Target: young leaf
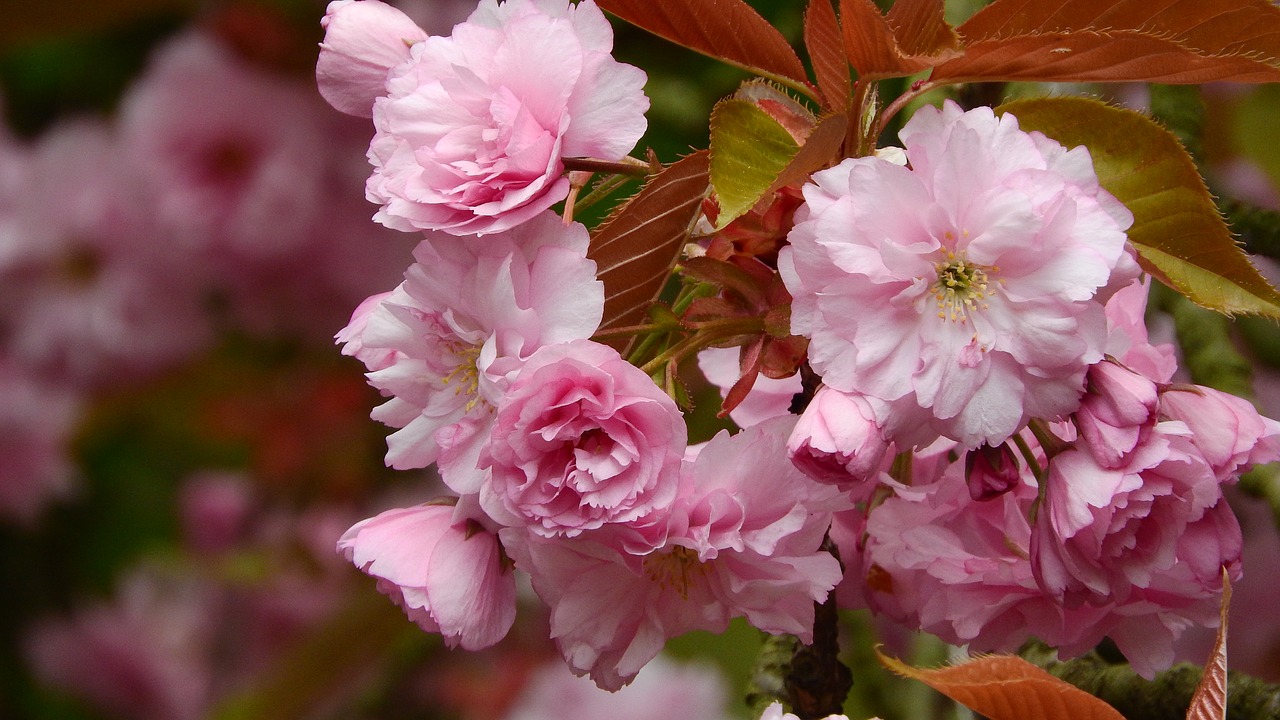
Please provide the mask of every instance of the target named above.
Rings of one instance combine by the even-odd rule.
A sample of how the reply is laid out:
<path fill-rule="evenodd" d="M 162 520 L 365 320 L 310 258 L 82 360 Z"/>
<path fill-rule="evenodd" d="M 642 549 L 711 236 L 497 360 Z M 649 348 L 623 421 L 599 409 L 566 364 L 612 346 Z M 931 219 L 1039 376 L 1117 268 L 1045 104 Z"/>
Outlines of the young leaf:
<path fill-rule="evenodd" d="M 803 144 L 787 166 L 778 176 L 766 193 L 775 192 L 782 187 L 807 180 L 816 171 L 832 165 L 841 158 L 841 149 L 845 139 L 849 117 L 841 112 L 821 118 L 808 135 Z"/>
<path fill-rule="evenodd" d="M 755 103 L 743 99 L 729 98 L 718 103 L 712 113 L 710 123 L 710 178 L 720 209 L 716 226 L 721 228 L 747 211 L 761 198 L 798 152 L 799 146 L 788 131 Z"/>
<path fill-rule="evenodd" d="M 975 79 L 1093 81 L 1147 80 L 1168 83 L 1198 83 L 1216 80 L 1262 82 L 1280 79 L 1280 11 L 1267 0 L 1162 0 L 1156 3 L 1149 0 L 996 0 L 958 28 L 967 45 L 964 56 L 938 66 L 931 79 L 956 82 Z"/>
<path fill-rule="evenodd" d="M 650 179 L 644 187 L 594 233 L 587 255 L 597 263 L 597 273 L 605 288 L 605 308 L 600 330 L 644 322 L 646 308 L 657 296 L 665 283 L 699 213 L 708 186 L 709 164 L 707 151 L 699 151 L 672 164 Z M 628 337 L 612 341 L 616 348 L 627 343 Z"/>
<path fill-rule="evenodd" d="M 1123 720 L 1123 716 L 1108 704 L 1016 656 L 984 656 L 956 665 L 934 669 L 914 668 L 881 653 L 877 647 L 876 652 L 881 663 L 898 674 L 921 681 L 948 697 L 993 720 L 1025 720 L 1030 717 L 1039 720 Z"/>
<path fill-rule="evenodd" d="M 1187 720 L 1225 720 L 1227 703 L 1227 666 L 1226 643 L 1231 586 L 1225 567 L 1223 573 L 1223 592 L 1220 611 L 1220 622 L 1211 656 L 1206 663 L 1199 683 L 1193 696 L 1186 716 Z"/>
<path fill-rule="evenodd" d="M 784 78 L 804 87 L 808 84 L 803 64 L 783 35 L 743 0 L 680 0 L 676 2 L 656 2 L 652 0 L 596 0 L 599 7 L 651 33 L 698 52 L 767 77 Z"/>
<path fill-rule="evenodd" d="M 823 99 L 823 108 L 845 112 L 850 101 L 851 86 L 849 66 L 842 44 L 842 37 L 839 21 L 830 0 L 810 0 L 804 19 L 804 42 L 812 64 L 816 80 Z"/>
<path fill-rule="evenodd" d="M 1135 219 L 1127 234 L 1143 269 L 1198 304 L 1226 314 L 1245 313 L 1280 318 L 1280 294 L 1257 271 L 1229 233 L 1190 157 L 1172 134 L 1141 114 L 1084 98 L 1063 97 L 1011 102 L 996 110 L 1014 114 L 1023 130 L 1038 131 L 1070 148 L 1083 145 L 1089 149 L 1101 185 L 1129 208 Z"/>
<path fill-rule="evenodd" d="M 845 47 L 849 60 L 862 79 L 872 79 L 910 75 L 938 64 L 960 54 L 958 38 L 942 17 L 942 2 L 938 0 L 902 0 L 895 4 L 888 17 L 883 16 L 872 0 L 841 0 L 840 11 Z"/>

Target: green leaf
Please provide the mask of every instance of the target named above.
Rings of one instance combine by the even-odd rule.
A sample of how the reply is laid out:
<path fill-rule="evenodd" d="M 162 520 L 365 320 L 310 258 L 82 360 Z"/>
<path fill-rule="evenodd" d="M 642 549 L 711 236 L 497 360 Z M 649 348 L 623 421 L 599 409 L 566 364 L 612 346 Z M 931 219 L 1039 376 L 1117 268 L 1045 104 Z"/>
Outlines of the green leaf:
<path fill-rule="evenodd" d="M 1101 185 L 1129 208 L 1135 218 L 1128 235 L 1144 270 L 1198 304 L 1228 315 L 1240 313 L 1280 318 L 1280 293 L 1259 274 L 1228 230 L 1190 157 L 1172 134 L 1141 114 L 1088 99 L 1061 97 L 1011 102 L 996 110 L 1014 114 L 1023 130 L 1041 132 L 1070 148 L 1084 144 L 1090 151 Z"/>
<path fill-rule="evenodd" d="M 720 207 L 716 228 L 721 228 L 751 209 L 764 195 L 801 148 L 787 130 L 756 104 L 747 100 L 732 98 L 719 102 L 711 114 L 710 137 L 710 179 Z"/>
<path fill-rule="evenodd" d="M 605 288 L 605 304 L 601 330 L 642 323 L 646 316 L 646 309 L 660 293 L 700 213 L 708 182 L 708 152 L 699 151 L 669 166 L 649 180 L 644 187 L 593 233 L 587 256 L 597 263 L 597 274 Z M 620 351 L 631 339 L 623 337 L 609 342 Z"/>

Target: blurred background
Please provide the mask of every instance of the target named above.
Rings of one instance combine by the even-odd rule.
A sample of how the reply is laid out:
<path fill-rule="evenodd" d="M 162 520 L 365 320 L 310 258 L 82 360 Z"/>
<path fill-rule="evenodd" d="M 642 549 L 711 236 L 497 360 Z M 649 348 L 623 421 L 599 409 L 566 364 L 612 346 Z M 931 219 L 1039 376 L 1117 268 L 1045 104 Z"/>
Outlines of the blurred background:
<path fill-rule="evenodd" d="M 363 192 L 371 123 L 332 111 L 315 91 L 314 70 L 323 0 L 70 0 L 56 3 L 8 3 L 0 30 L 0 530 L 0 718 L 184 720 L 272 718 L 646 719 L 746 717 L 741 694 L 761 636 L 740 624 L 723 636 L 687 635 L 622 695 L 601 697 L 562 667 L 547 636 L 545 612 L 529 591 L 512 635 L 485 653 L 454 652 L 418 629 L 332 548 L 347 526 L 382 509 L 419 503 L 440 493 L 430 472 L 391 472 L 382 463 L 386 430 L 367 417 L 380 398 L 365 385 L 360 364 L 341 356 L 332 339 L 364 297 L 394 288 L 409 263 L 414 237 L 375 226 Z M 615 55 L 649 72 L 650 132 L 642 142 L 666 162 L 707 142 L 707 117 L 716 99 L 732 92 L 744 74 L 618 25 Z M 1280 148 L 1274 141 L 1280 88 L 1206 88 L 1205 167 L 1216 192 L 1275 210 Z M 1264 503 L 1239 497 L 1246 533 L 1246 578 L 1236 595 L 1232 665 L 1280 682 L 1280 631 L 1270 611 L 1248 613 L 1280 592 L 1276 528 Z M 926 717 L 931 703 L 919 692 L 902 692 L 870 658 L 872 622 L 852 614 L 846 621 L 856 684 L 849 716 Z M 1274 324 L 1225 329 L 1256 369 L 1258 397 L 1273 417 L 1280 411 L 1280 344 Z M 446 34 L 475 7 L 469 0 L 402 0 L 397 4 L 432 34 Z M 929 639 L 882 627 L 877 637 L 916 660 L 944 659 L 948 650 Z M 792 38 L 799 38 L 803 2 L 752 2 Z M 693 423 L 694 440 L 705 440 L 720 424 L 704 412 Z M 1145 87 L 1110 88 L 1118 100 L 1143 105 Z M 1103 92 L 1100 88 L 1039 86 L 995 92 Z M 1197 662 L 1205 655 L 1194 637 L 1185 652 Z M 975 7 L 968 1 L 956 6 L 957 20 Z"/>

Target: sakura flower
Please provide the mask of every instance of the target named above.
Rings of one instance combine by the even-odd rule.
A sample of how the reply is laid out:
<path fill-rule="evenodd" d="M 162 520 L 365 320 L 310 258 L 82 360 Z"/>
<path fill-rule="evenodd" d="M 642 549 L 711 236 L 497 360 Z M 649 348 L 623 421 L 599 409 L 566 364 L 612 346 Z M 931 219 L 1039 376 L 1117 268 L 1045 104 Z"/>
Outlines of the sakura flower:
<path fill-rule="evenodd" d="M 642 670 L 631 685 L 612 693 L 599 689 L 590 680 L 572 675 L 563 663 L 556 662 L 536 670 L 504 720 L 598 720 L 605 717 L 614 720 L 666 720 L 677 717 L 683 720 L 728 720 L 727 703 L 728 693 L 724 676 L 712 666 L 690 663 L 677 663 L 660 654 Z"/>
<path fill-rule="evenodd" d="M 200 288 L 186 256 L 172 246 L 151 217 L 152 208 L 139 173 L 120 148 L 109 126 L 83 119 L 55 126 L 31 147 L 0 160 L 8 171 L 23 178 L 0 198 L 0 343 L 15 362 L 49 379 L 90 390 L 151 374 L 186 358 L 204 346 L 211 334 L 202 313 Z"/>
<path fill-rule="evenodd" d="M 689 484 L 667 524 L 664 543 L 640 555 L 618 549 L 604 529 L 571 539 L 549 538 L 517 528 L 503 529 L 499 535 L 518 566 L 530 574 L 536 591 L 551 607 L 551 634 L 573 671 L 590 675 L 601 688 L 616 689 L 630 681 L 661 649 L 667 639 L 691 630 L 723 631 L 732 617 L 743 617 L 765 632 L 794 634 L 810 642 L 815 602 L 822 602 L 841 577 L 839 562 L 820 548 L 833 512 L 849 506 L 838 490 L 811 481 L 788 462 L 783 451 L 794 420 L 778 418 L 733 435 L 719 433 L 685 469 Z"/>
<path fill-rule="evenodd" d="M 493 418 L 493 410 L 505 392 L 509 379 L 540 346 L 589 337 L 596 329 L 603 311 L 603 288 L 595 276 L 595 264 L 585 257 L 589 234 L 581 224 L 566 225 L 550 212 L 519 228 L 479 240 L 465 241 L 430 233 L 413 252 L 417 262 L 406 271 L 404 282 L 389 296 L 359 308 L 351 324 L 338 335 L 348 352 L 366 363 L 370 383 L 392 399 L 375 410 L 372 417 L 400 430 L 388 437 L 387 465 L 399 469 L 423 467 L 438 461 L 444 479 L 457 493 L 477 492 L 483 475 L 475 466 Z"/>
<path fill-rule="evenodd" d="M 1181 539 L 1199 522 L 1216 527 L 1212 512 L 1230 513 L 1212 470 L 1191 441 L 1185 425 L 1173 421 L 1154 425 L 1122 465 L 1113 468 L 1098 464 L 1094 454 L 1081 447 L 1064 451 L 1051 460 L 1031 547 L 1033 566 L 1043 589 L 1073 606 L 1086 601 L 1095 605 L 1128 598 L 1134 588 L 1150 588 L 1156 576 L 1172 569 L 1186 550 Z M 1212 598 L 1221 587 L 1220 566 L 1238 562 L 1239 528 L 1226 525 L 1224 531 L 1235 534 L 1215 544 L 1236 547 L 1234 554 L 1210 565 L 1205 576 L 1183 590 Z"/>
<path fill-rule="evenodd" d="M 5 399 L 0 405 L 0 517 L 31 523 L 51 501 L 72 491 L 75 472 L 70 456 L 70 440 L 80 414 L 80 401 L 75 393 L 64 387 L 41 381 L 8 362 L 0 361 L 0 396 Z"/>
<path fill-rule="evenodd" d="M 510 567 L 506 566 L 496 537 L 465 516 L 456 518 L 453 506 L 425 505 L 412 508 L 393 509 L 353 525 L 338 542 L 338 549 L 361 570 L 378 579 L 378 589 L 392 598 L 423 630 L 440 633 L 448 646 L 476 650 L 492 645 L 505 636 L 515 618 L 515 582 Z"/>
<path fill-rule="evenodd" d="M 543 347 L 531 356 L 510 383 L 496 413 L 487 443 L 481 453 L 479 466 L 490 474 L 481 489 L 481 502 L 491 517 L 506 525 L 525 525 L 538 534 L 572 536 L 606 525 L 637 523 L 665 510 L 675 498 L 688 435 L 680 409 L 644 372 L 627 362 L 613 348 L 586 340 Z"/>
<path fill-rule="evenodd" d="M 987 107 L 966 112 L 949 102 L 942 109 L 922 108 L 901 132 L 909 168 L 875 157 L 849 159 L 816 175 L 803 190 L 806 202 L 779 258 L 779 271 L 793 296 L 792 331 L 811 338 L 809 361 L 828 386 L 873 397 L 892 405 L 887 436 L 906 445 L 925 445 L 941 434 L 969 447 L 1003 442 L 1033 417 L 1058 418 L 1077 408 L 1087 366 L 1101 359 L 1106 336 L 1104 300 L 1135 277 L 1138 270 L 1126 247 L 1125 230 L 1132 221 L 1129 211 L 1099 187 L 1086 148 L 1066 149 L 1039 134 L 1022 132 L 1011 114 L 997 118 Z"/>
<path fill-rule="evenodd" d="M 192 251 L 206 252 L 218 260 L 223 253 L 242 259 L 259 259 L 287 254 L 307 244 L 311 234 L 323 227 L 316 216 L 326 203 L 330 175 L 328 151 L 332 145 L 328 113 L 309 87 L 249 66 L 209 34 L 188 31 L 159 48 L 145 73 L 122 100 L 120 123 L 123 147 L 142 167 L 150 189 L 152 211 L 170 236 L 169 242 Z"/>
<path fill-rule="evenodd" d="M 374 171 L 367 184 L 367 199 L 382 206 L 374 219 L 399 231 L 440 230 L 457 235 L 497 233 L 527 221 L 566 197 L 569 187 L 561 158 L 582 156 L 616 161 L 628 153 L 645 130 L 644 72 L 612 59 L 612 31 L 601 10 L 590 0 L 572 6 L 565 0 L 484 0 L 466 22 L 455 26 L 452 37 L 430 37 L 412 45 L 409 60 L 390 69 L 384 96 L 377 99 L 372 110 L 376 133 L 368 152 Z"/>
<path fill-rule="evenodd" d="M 38 678 L 116 716 L 152 720 L 195 720 L 206 716 L 212 698 L 213 672 L 205 652 L 212 639 L 215 600 L 206 583 L 146 570 L 132 572 L 114 601 L 84 607 L 67 619 L 49 619 L 38 623 L 26 641 L 26 653 Z"/>
<path fill-rule="evenodd" d="M 774 702 L 767 707 L 761 716 L 760 720 L 799 720 L 798 716 L 784 711 L 782 704 L 778 702 Z M 843 715 L 831 715 L 822 720 L 848 720 L 847 716 Z"/>

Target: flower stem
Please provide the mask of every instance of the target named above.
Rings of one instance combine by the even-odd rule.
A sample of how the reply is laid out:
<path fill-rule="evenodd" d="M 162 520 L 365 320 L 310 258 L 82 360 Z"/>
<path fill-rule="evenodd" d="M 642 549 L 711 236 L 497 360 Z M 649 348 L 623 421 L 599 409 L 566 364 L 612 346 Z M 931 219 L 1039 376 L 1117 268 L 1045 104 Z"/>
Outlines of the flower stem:
<path fill-rule="evenodd" d="M 627 156 L 618 161 L 610 161 L 593 158 L 563 158 L 562 163 L 565 170 L 574 171 L 606 172 L 616 174 L 642 176 L 650 174 L 653 170 L 649 163 Z"/>

